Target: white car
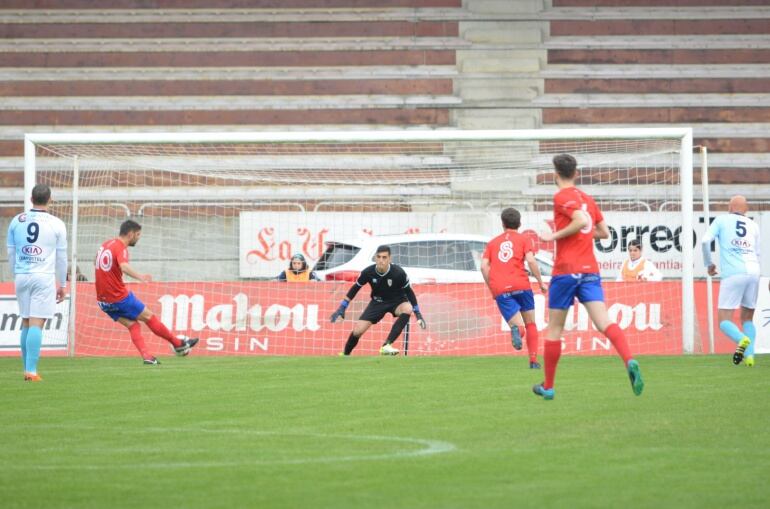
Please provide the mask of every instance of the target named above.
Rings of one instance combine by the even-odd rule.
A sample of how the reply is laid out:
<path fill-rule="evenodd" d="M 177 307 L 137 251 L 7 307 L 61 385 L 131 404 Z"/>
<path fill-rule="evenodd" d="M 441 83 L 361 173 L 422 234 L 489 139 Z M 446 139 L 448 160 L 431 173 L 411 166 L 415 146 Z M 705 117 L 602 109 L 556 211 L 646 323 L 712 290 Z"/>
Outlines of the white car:
<path fill-rule="evenodd" d="M 481 257 L 490 238 L 482 235 L 466 234 L 401 234 L 369 237 L 347 241 L 329 241 L 325 251 L 313 269 L 322 280 L 331 281 L 355 281 L 362 270 L 373 263 L 377 247 L 381 245 L 389 245 L 391 249 L 392 261 L 406 270 L 412 283 L 473 283 L 484 282 L 480 270 Z M 541 272 L 546 280 L 551 273 L 552 264 L 550 260 L 536 255 Z"/>

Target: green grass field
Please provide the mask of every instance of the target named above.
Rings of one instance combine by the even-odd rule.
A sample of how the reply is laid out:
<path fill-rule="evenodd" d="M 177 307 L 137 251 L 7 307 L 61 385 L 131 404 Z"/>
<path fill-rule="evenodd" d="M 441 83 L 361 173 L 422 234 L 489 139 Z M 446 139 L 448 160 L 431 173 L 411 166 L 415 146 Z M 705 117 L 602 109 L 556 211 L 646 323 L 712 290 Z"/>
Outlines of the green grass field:
<path fill-rule="evenodd" d="M 161 367 L 141 366 L 137 359 L 45 358 L 41 361 L 42 384 L 23 383 L 18 358 L 0 358 L 0 438 L 0 505 L 4 508 L 115 507 L 329 507 L 444 507 L 624 507 L 768 507 L 765 478 L 770 470 L 770 358 L 760 356 L 754 369 L 732 366 L 727 356 L 640 357 L 646 384 L 644 396 L 635 398 L 617 357 L 561 358 L 555 401 L 545 402 L 530 393 L 531 384 L 541 381 L 541 373 L 525 369 L 525 358 L 168 358 Z"/>

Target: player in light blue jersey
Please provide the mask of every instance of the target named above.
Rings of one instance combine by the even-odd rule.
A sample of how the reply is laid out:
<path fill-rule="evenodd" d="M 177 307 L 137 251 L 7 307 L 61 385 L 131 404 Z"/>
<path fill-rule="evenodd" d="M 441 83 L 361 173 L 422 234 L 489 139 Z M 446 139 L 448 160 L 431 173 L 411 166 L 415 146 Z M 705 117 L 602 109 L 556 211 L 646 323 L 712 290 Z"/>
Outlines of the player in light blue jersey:
<path fill-rule="evenodd" d="M 56 303 L 63 301 L 66 284 L 67 258 L 67 246 L 66 227 L 62 221 L 46 211 L 51 198 L 51 188 L 41 183 L 33 187 L 31 199 L 33 207 L 27 212 L 16 215 L 9 225 L 7 244 L 9 263 L 15 283 L 15 288 L 20 314 L 22 318 L 21 349 L 26 381 L 42 381 L 37 371 L 42 339 L 42 328 L 46 320 L 52 318 L 55 313 Z"/>
<path fill-rule="evenodd" d="M 760 236 L 758 224 L 746 216 L 748 205 L 744 196 L 733 196 L 729 203 L 728 214 L 717 217 L 709 227 L 702 241 L 703 258 L 709 274 L 713 276 L 717 274 L 716 266 L 711 259 L 710 243 L 716 239 L 719 249 L 719 256 L 721 279 L 718 301 L 718 318 L 720 330 L 738 345 L 733 357 L 733 363 L 739 365 L 744 359 L 747 366 L 754 366 L 754 347 L 756 331 L 753 321 L 754 310 L 756 305 L 760 272 Z M 733 320 L 735 310 L 740 307 L 741 330 Z"/>

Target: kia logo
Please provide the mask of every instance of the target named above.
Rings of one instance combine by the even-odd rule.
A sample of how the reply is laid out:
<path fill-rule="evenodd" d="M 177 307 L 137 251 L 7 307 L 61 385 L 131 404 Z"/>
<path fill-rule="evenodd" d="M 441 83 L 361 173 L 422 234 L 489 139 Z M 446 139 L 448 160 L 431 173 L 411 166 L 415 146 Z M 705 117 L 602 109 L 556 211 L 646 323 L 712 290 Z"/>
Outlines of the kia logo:
<path fill-rule="evenodd" d="M 33 256 L 37 256 L 41 254 L 42 254 L 42 248 L 39 247 L 34 245 L 27 245 L 22 248 L 22 252 L 27 255 Z"/>

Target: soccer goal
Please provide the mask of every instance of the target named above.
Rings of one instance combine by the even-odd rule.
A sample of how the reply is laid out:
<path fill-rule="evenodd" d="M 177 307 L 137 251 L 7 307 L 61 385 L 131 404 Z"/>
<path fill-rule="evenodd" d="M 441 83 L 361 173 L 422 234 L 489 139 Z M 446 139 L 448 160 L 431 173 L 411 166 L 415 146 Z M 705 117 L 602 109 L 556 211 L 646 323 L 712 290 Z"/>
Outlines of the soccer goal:
<path fill-rule="evenodd" d="M 428 327 L 424 331 L 412 325 L 395 345 L 411 355 L 472 355 L 525 354 L 513 351 L 507 330 L 478 270 L 485 243 L 501 231 L 500 211 L 515 206 L 523 214 L 521 231 L 532 238 L 541 270 L 548 277 L 555 245 L 539 241 L 536 232 L 551 226 L 554 185 L 551 160 L 555 154 L 568 153 L 578 158 L 580 187 L 595 198 L 604 214 L 612 236 L 594 242 L 611 317 L 624 329 L 635 353 L 695 353 L 703 348 L 694 303 L 693 260 L 692 134 L 690 129 L 653 129 L 360 131 L 326 132 L 140 133 L 29 134 L 25 143 L 25 196 L 35 183 L 47 183 L 55 190 L 53 211 L 69 225 L 73 280 L 79 270 L 84 280 L 74 285 L 61 327 L 68 328 L 67 345 L 72 355 L 135 355 L 126 331 L 98 308 L 93 285 L 95 256 L 101 243 L 116 236 L 121 223 L 130 218 L 143 225 L 141 240 L 129 249 L 132 267 L 153 276 L 153 283 L 130 283 L 130 288 L 175 334 L 201 337 L 197 355 L 239 354 L 328 355 L 340 352 L 354 321 L 369 301 L 368 287 L 359 292 L 343 322 L 330 323 L 328 318 L 380 243 L 392 246 L 393 262 L 407 269 Z M 610 354 L 610 343 L 594 329 L 580 305 L 568 317 L 564 341 L 565 354 Z M 616 282 L 632 239 L 641 239 L 644 256 L 659 268 L 663 281 Z M 393 321 L 387 316 L 360 340 L 357 355 L 376 354 Z M 275 281 L 298 253 L 321 281 L 306 281 L 302 273 L 291 273 L 300 282 Z M 543 330 L 547 322 L 546 297 L 536 293 L 537 328 Z M 167 347 L 145 330 L 149 345 L 161 354 Z"/>

